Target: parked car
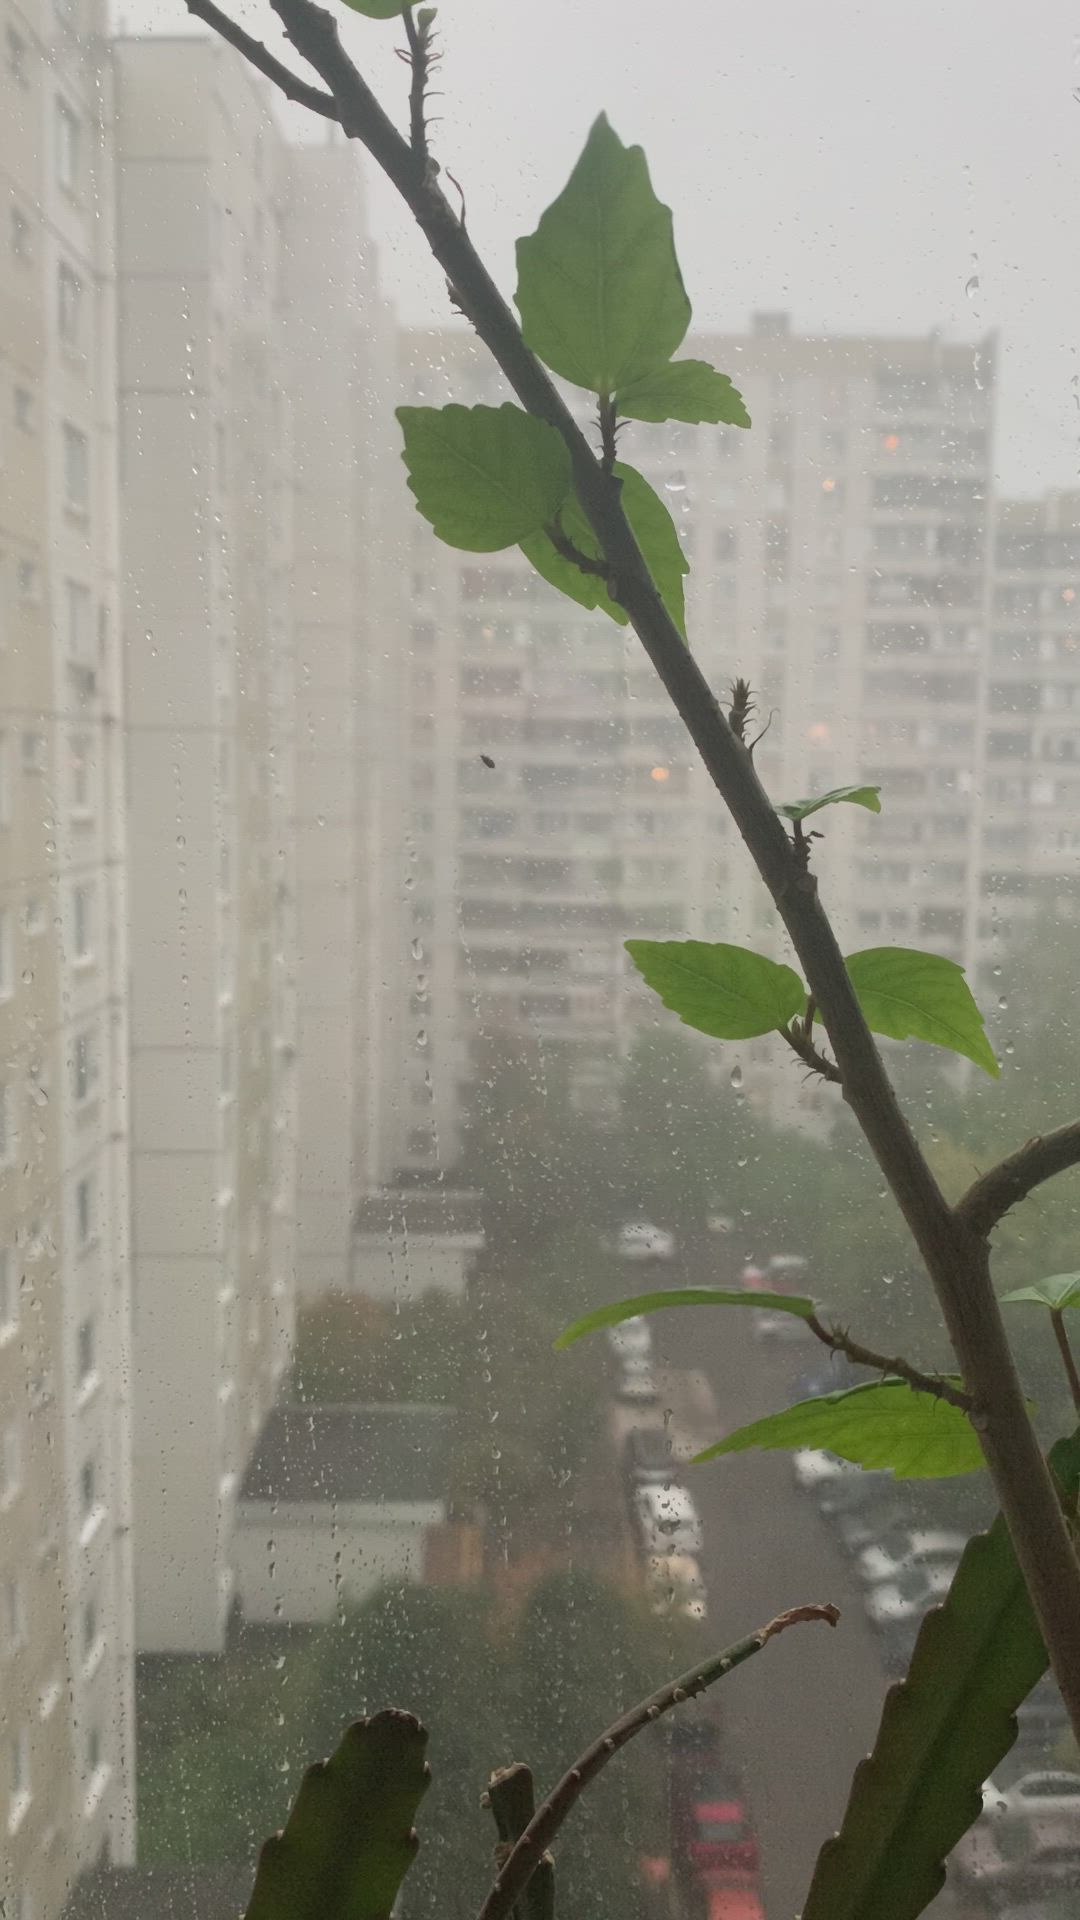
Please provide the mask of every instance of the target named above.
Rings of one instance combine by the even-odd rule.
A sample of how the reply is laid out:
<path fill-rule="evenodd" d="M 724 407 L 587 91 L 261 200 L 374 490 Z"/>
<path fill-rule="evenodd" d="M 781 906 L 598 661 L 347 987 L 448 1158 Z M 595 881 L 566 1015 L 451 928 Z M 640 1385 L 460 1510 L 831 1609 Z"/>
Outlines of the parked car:
<path fill-rule="evenodd" d="M 659 1393 L 649 1360 L 645 1356 L 632 1355 L 624 1359 L 620 1376 L 616 1389 L 617 1398 L 624 1403 L 640 1405 L 655 1405 L 660 1399 Z"/>
<path fill-rule="evenodd" d="M 871 1504 L 842 1511 L 833 1516 L 841 1545 L 849 1554 L 856 1555 L 864 1548 L 874 1544 L 900 1529 L 908 1519 L 908 1515 L 897 1500 L 894 1481 L 892 1492 L 882 1487 L 878 1498 Z"/>
<path fill-rule="evenodd" d="M 823 1449 L 804 1448 L 795 1449 L 792 1458 L 792 1465 L 797 1483 L 804 1490 L 817 1492 L 823 1489 L 825 1485 L 841 1477 L 857 1474 L 861 1471 L 857 1466 Z"/>
<path fill-rule="evenodd" d="M 648 1222 L 629 1222 L 619 1228 L 615 1238 L 614 1249 L 618 1258 L 625 1261 L 643 1262 L 654 1261 L 671 1262 L 676 1256 L 676 1240 L 673 1234 Z"/>
<path fill-rule="evenodd" d="M 777 1293 L 791 1292 L 804 1287 L 808 1263 L 802 1255 L 773 1255 L 767 1262 L 762 1290 Z M 797 1343 L 810 1337 L 804 1321 L 797 1315 L 764 1309 L 755 1315 L 755 1333 L 758 1338 Z"/>
<path fill-rule="evenodd" d="M 654 1613 L 667 1616 L 674 1615 L 700 1623 L 707 1619 L 707 1591 L 698 1559 L 690 1553 L 649 1554 L 646 1563 L 646 1586 L 650 1604 Z"/>
<path fill-rule="evenodd" d="M 627 1468 L 632 1479 L 637 1483 L 668 1484 L 678 1477 L 680 1462 L 675 1450 L 672 1433 L 668 1427 L 636 1427 L 628 1435 L 625 1452 Z"/>
<path fill-rule="evenodd" d="M 849 1389 L 877 1376 L 869 1369 L 855 1365 L 841 1352 L 825 1359 L 821 1365 L 807 1370 L 792 1381 L 787 1397 L 790 1403 Z"/>
<path fill-rule="evenodd" d="M 1080 1775 L 1064 1770 L 1045 1770 L 1028 1772 L 1006 1790 L 995 1789 L 994 1814 L 999 1821 L 1021 1820 L 1026 1828 L 1032 1854 L 1036 1857 L 1043 1853 L 1071 1847 L 1080 1849 Z"/>
<path fill-rule="evenodd" d="M 694 1802 L 692 1809 L 688 1853 L 690 1864 L 699 1876 L 738 1872 L 756 1873 L 759 1863 L 757 1840 L 750 1825 L 744 1803 L 738 1798 Z"/>
<path fill-rule="evenodd" d="M 957 1532 L 921 1530 L 917 1531 L 899 1530 L 861 1548 L 856 1560 L 856 1571 L 867 1584 L 874 1585 L 884 1581 L 895 1581 L 907 1565 L 955 1568 L 967 1543 L 967 1536 Z"/>
<path fill-rule="evenodd" d="M 653 1345 L 652 1331 L 647 1321 L 640 1316 L 635 1316 L 607 1329 L 608 1342 L 615 1353 L 622 1358 L 635 1356 L 645 1358 L 651 1354 Z"/>
<path fill-rule="evenodd" d="M 634 1497 L 635 1508 L 641 1526 L 646 1552 L 662 1553 L 667 1549 L 696 1556 L 701 1554 L 704 1542 L 700 1518 L 689 1493 L 681 1485 L 663 1486 L 651 1484 L 637 1487 Z"/>
<path fill-rule="evenodd" d="M 864 1602 L 867 1615 L 875 1627 L 885 1630 L 896 1624 L 917 1620 L 945 1597 L 951 1583 L 954 1568 L 950 1566 L 924 1566 L 910 1565 L 902 1570 L 894 1581 L 884 1581 L 869 1589 Z"/>
<path fill-rule="evenodd" d="M 725 1874 L 721 1876 L 709 1876 L 704 1884 L 706 1920 L 766 1920 L 758 1877 L 753 1874 Z"/>
<path fill-rule="evenodd" d="M 853 1472 L 824 1482 L 818 1490 L 819 1507 L 823 1515 L 838 1525 L 843 1516 L 854 1512 L 879 1516 L 883 1500 L 887 1500 L 894 1485 L 892 1475 L 885 1470 L 864 1470 L 856 1468 Z"/>

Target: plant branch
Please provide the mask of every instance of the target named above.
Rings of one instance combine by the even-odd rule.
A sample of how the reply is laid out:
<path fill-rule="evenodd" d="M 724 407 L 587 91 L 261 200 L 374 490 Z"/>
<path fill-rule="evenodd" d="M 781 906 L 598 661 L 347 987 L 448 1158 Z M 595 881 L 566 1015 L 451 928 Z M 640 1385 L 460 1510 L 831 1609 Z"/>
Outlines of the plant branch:
<path fill-rule="evenodd" d="M 545 532 L 559 554 L 585 574 L 606 579 L 608 572 L 607 564 L 581 551 L 564 531 L 558 521 L 554 521 L 545 528 Z"/>
<path fill-rule="evenodd" d="M 359 139 L 401 194 L 449 281 L 456 302 L 496 360 L 525 409 L 556 427 L 568 447 L 576 493 L 609 565 L 609 589 L 626 611 L 772 895 L 819 1007 L 841 1078 L 842 1089 L 919 1248 L 936 1293 L 961 1374 L 976 1406 L 973 1417 L 1072 1724 L 1080 1739 L 1080 1568 L 1025 1402 L 991 1280 L 987 1247 L 947 1202 L 907 1123 L 859 1004 L 812 874 L 801 871 L 793 847 L 758 778 L 751 755 L 724 715 L 661 597 L 623 511 L 619 484 L 597 460 L 552 381 L 523 339 L 519 324 L 434 179 L 392 123 L 341 45 L 335 19 L 312 0 L 271 0 L 293 43 L 331 91 L 347 135 Z"/>
<path fill-rule="evenodd" d="M 243 55 L 251 65 L 273 82 L 287 98 L 336 123 L 340 117 L 333 97 L 295 75 L 260 42 L 250 35 L 210 0 L 186 0 L 188 11 L 211 27 L 219 36 Z"/>
<path fill-rule="evenodd" d="M 827 1327 L 812 1313 L 804 1323 L 817 1339 L 833 1351 L 842 1352 L 853 1362 L 883 1374 L 897 1376 L 915 1391 L 925 1393 L 948 1403 L 968 1414 L 972 1413 L 973 1403 L 970 1395 L 940 1376 L 926 1374 L 902 1358 L 885 1356 L 852 1339 L 845 1330 Z"/>
<path fill-rule="evenodd" d="M 957 1204 L 955 1212 L 971 1232 L 984 1239 L 1011 1208 L 1049 1178 L 1080 1164 L 1080 1121 L 1073 1121 L 1047 1134 L 1034 1137 L 975 1181 Z"/>
<path fill-rule="evenodd" d="M 534 1779 L 531 1769 L 525 1763 L 517 1762 L 492 1774 L 484 1798 L 494 1816 L 499 1837 L 496 1853 L 496 1871 L 500 1872 L 505 1866 L 516 1843 L 535 1817 Z M 540 1856 L 514 1910 L 516 1920 L 553 1920 L 555 1899 L 554 1860 L 546 1849 Z"/>
<path fill-rule="evenodd" d="M 412 151 L 425 162 L 428 157 L 425 99 L 430 67 L 430 22 L 418 28 L 414 19 L 412 7 L 408 6 L 403 15 L 408 45 L 407 59 L 411 68 L 410 103 L 410 135 Z"/>
<path fill-rule="evenodd" d="M 812 1071 L 831 1083 L 841 1084 L 841 1075 L 836 1065 L 820 1052 L 812 1040 L 807 1022 L 795 1020 L 786 1027 L 777 1028 L 778 1032 L 791 1049 Z"/>
<path fill-rule="evenodd" d="M 763 1627 L 669 1683 L 619 1718 L 580 1755 L 526 1827 L 496 1878 L 480 1910 L 479 1920 L 505 1920 L 574 1804 L 616 1751 L 669 1710 L 698 1694 L 759 1651 L 775 1636 L 799 1622 L 818 1620 L 834 1626 L 840 1615 L 833 1605 L 808 1605 L 787 1610 Z"/>
<path fill-rule="evenodd" d="M 1063 1312 L 1059 1309 L 1051 1309 L 1050 1318 L 1069 1385 L 1074 1408 L 1080 1411 L 1080 1374 L 1070 1344 L 1065 1324 Z"/>
<path fill-rule="evenodd" d="M 612 474 L 617 455 L 617 433 L 615 403 L 613 396 L 604 394 L 599 397 L 599 422 L 601 441 L 601 464 L 605 474 Z"/>

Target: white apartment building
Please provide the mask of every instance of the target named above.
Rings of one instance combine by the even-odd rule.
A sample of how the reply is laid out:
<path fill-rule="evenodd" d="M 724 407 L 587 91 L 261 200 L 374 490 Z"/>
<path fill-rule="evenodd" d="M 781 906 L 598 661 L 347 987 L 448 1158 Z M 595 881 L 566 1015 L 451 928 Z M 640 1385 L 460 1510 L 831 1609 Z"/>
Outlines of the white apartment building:
<path fill-rule="evenodd" d="M 825 339 L 794 336 L 784 315 L 759 315 L 748 335 L 701 338 L 688 347 L 730 374 L 748 401 L 753 429 L 632 425 L 621 444 L 667 500 L 692 566 L 687 595 L 690 642 L 719 695 L 742 673 L 757 692 L 760 772 L 779 802 L 862 778 L 882 784 L 883 816 L 834 810 L 813 857 L 848 945 L 925 944 L 964 960 L 977 932 L 975 780 L 985 611 L 993 351 L 928 339 Z M 621 946 L 626 935 L 693 935 L 780 946 L 774 911 L 636 640 L 601 615 L 582 612 L 539 580 L 516 551 L 486 558 L 444 548 L 417 515 L 412 532 L 412 814 L 421 859 L 415 929 L 431 953 L 430 1071 L 447 1106 L 468 1071 L 469 1036 L 523 1021 L 550 1044 L 573 1043 L 576 1084 L 602 1100 L 614 1056 L 656 1004 L 637 984 Z M 505 399 L 486 353 L 462 330 L 402 336 L 402 385 L 407 397 L 432 404 Z M 778 1086 L 793 1110 L 819 1097 L 784 1061 Z"/>
<path fill-rule="evenodd" d="M 139 1649 L 200 1651 L 221 1648 L 233 1597 L 232 1536 L 236 1497 L 248 1457 L 289 1360 L 293 1306 L 295 1191 L 295 1035 L 294 662 L 290 597 L 293 491 L 291 405 L 280 349 L 279 263 L 283 152 L 262 88 L 239 56 L 214 39 L 119 40 L 115 48 L 118 192 L 119 382 L 131 986 L 132 1244 L 134 1306 L 136 1606 Z"/>
<path fill-rule="evenodd" d="M 118 657 L 110 91 L 99 57 L 106 13 L 96 0 L 36 5 L 7 0 L 0 23 L 0 169 L 4 206 L 0 246 L 0 1245 L 0 1907 L 15 1920 L 52 1920 L 75 1877 L 103 1858 L 133 1858 L 133 1679 L 129 1403 L 130 1380 L 121 683 Z"/>

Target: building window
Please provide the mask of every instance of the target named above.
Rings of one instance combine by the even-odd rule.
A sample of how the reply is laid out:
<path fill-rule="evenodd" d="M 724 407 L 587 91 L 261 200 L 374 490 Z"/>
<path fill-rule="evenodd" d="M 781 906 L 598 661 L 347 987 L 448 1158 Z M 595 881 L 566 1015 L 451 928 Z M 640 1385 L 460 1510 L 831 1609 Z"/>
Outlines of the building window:
<path fill-rule="evenodd" d="M 12 1090 L 9 1084 L 0 1083 L 0 1167 L 10 1166 L 14 1160 L 16 1141 L 16 1131 L 14 1117 L 14 1102 Z"/>
<path fill-rule="evenodd" d="M 74 192 L 79 180 L 81 132 L 77 116 L 64 100 L 57 98 L 55 113 L 55 159 L 57 179 L 61 187 L 68 192 Z"/>
<path fill-rule="evenodd" d="M 62 427 L 63 473 L 65 505 L 73 512 L 85 514 L 89 507 L 89 444 L 86 434 L 66 421 Z"/>
<path fill-rule="evenodd" d="M 25 604 L 38 602 L 40 590 L 40 580 L 38 568 L 34 562 L 27 558 L 20 558 L 17 564 L 16 575 L 18 596 L 20 601 Z"/>
<path fill-rule="evenodd" d="M 95 656 L 92 600 L 89 588 L 85 584 L 66 578 L 64 585 L 65 632 L 63 637 L 68 657 L 83 665 L 93 665 Z"/>
<path fill-rule="evenodd" d="M 21 1820 L 31 1797 L 30 1744 L 27 1729 L 21 1726 L 11 1741 L 10 1752 L 10 1797 L 8 1822 L 9 1830 L 14 1830 Z"/>
<path fill-rule="evenodd" d="M 87 884 L 75 884 L 72 895 L 72 918 L 71 923 L 73 956 L 76 961 L 89 961 L 93 953 L 93 888 Z"/>
<path fill-rule="evenodd" d="M 82 1618 L 82 1651 L 84 1660 L 88 1658 L 97 1644 L 99 1636 L 98 1618 L 96 1602 L 92 1597 L 84 1603 Z"/>
<path fill-rule="evenodd" d="M 0 1345 L 12 1338 L 17 1330 L 19 1315 L 19 1290 L 10 1249 L 0 1247 Z"/>
<path fill-rule="evenodd" d="M 9 1652 L 16 1652 L 25 1645 L 27 1634 L 27 1621 L 24 1589 L 21 1581 L 15 1576 L 5 1581 L 3 1605 L 3 1627 L 6 1646 Z"/>
<path fill-rule="evenodd" d="M 35 429 L 35 420 L 34 397 L 30 389 L 17 385 L 14 390 L 14 418 L 16 429 L 31 434 Z"/>
<path fill-rule="evenodd" d="M 84 1384 L 93 1377 L 96 1371 L 95 1360 L 95 1348 L 94 1323 L 92 1319 L 86 1319 L 80 1324 L 77 1334 L 77 1370 L 79 1383 Z"/>
<path fill-rule="evenodd" d="M 47 757 L 45 736 L 40 732 L 27 730 L 21 735 L 21 757 L 23 772 L 27 774 L 44 774 L 47 769 Z"/>
<path fill-rule="evenodd" d="M 93 812 L 93 775 L 90 740 L 85 734 L 72 736 L 70 749 L 71 799 L 72 812 L 81 815 L 87 815 Z"/>
<path fill-rule="evenodd" d="M 75 1189 L 75 1206 L 77 1245 L 83 1249 L 93 1240 L 95 1225 L 94 1190 L 91 1177 L 87 1176 L 77 1181 Z"/>
<path fill-rule="evenodd" d="M 102 1765 L 102 1743 L 100 1730 L 97 1725 L 93 1725 L 88 1729 L 86 1747 L 87 1769 L 92 1779 L 98 1773 Z"/>
<path fill-rule="evenodd" d="M 14 27 L 8 26 L 5 39 L 7 69 L 13 81 L 18 85 L 25 88 L 28 84 L 27 43 Z"/>
<path fill-rule="evenodd" d="M 91 1456 L 84 1462 L 80 1472 L 80 1507 L 82 1519 L 86 1520 L 94 1513 L 97 1503 L 97 1473 L 95 1459 Z"/>
<path fill-rule="evenodd" d="M 14 979 L 12 915 L 9 909 L 0 907 L 0 1000 L 8 999 L 13 991 Z"/>
<path fill-rule="evenodd" d="M 71 1062 L 73 1095 L 76 1103 L 83 1103 L 90 1098 L 97 1084 L 97 1061 L 93 1034 L 89 1030 L 75 1035 Z"/>
<path fill-rule="evenodd" d="M 83 286 L 80 276 L 68 262 L 62 261 L 58 267 L 57 298 L 58 330 L 62 343 L 69 348 L 77 348 L 81 343 Z"/>
<path fill-rule="evenodd" d="M 37 937 L 43 934 L 46 928 L 46 913 L 45 904 L 41 897 L 36 895 L 28 898 L 25 906 L 23 918 L 25 931 L 29 937 Z"/>
<path fill-rule="evenodd" d="M 0 1509 L 10 1506 L 21 1490 L 23 1469 L 22 1438 L 21 1428 L 16 1421 L 9 1421 L 4 1428 L 0 1441 Z"/>
<path fill-rule="evenodd" d="M 18 261 L 25 264 L 32 260 L 32 234 L 31 223 L 25 214 L 17 207 L 12 207 L 10 211 L 10 243 L 12 255 Z"/>

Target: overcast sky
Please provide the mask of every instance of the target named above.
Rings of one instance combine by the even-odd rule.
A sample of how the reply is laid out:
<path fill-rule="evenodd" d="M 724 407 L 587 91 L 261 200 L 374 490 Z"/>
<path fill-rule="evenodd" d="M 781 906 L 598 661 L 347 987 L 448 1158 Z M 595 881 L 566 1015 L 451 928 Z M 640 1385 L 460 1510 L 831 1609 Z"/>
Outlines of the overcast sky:
<path fill-rule="evenodd" d="M 513 286 L 513 245 L 562 184 L 597 110 L 605 108 L 623 139 L 644 144 L 659 193 L 674 206 L 677 243 L 697 322 L 739 330 L 755 308 L 786 308 L 799 331 L 925 333 L 936 328 L 959 340 L 997 331 L 1002 348 L 997 465 L 1003 487 L 1025 492 L 1080 483 L 1080 14 L 1072 0 L 759 0 L 748 6 L 707 0 L 502 0 L 446 0 L 439 10 L 445 53 L 436 151 L 466 187 L 470 228 L 509 291 Z M 446 319 L 441 280 L 403 224 L 391 192 L 372 182 L 371 209 L 387 284 L 408 320 Z M 401 27 L 347 18 L 347 37 L 385 101 L 403 100 L 407 75 L 391 53 Z M 129 0 L 128 26 L 178 23 L 160 0 Z M 242 17 L 280 48 L 273 19 L 248 3 Z"/>

